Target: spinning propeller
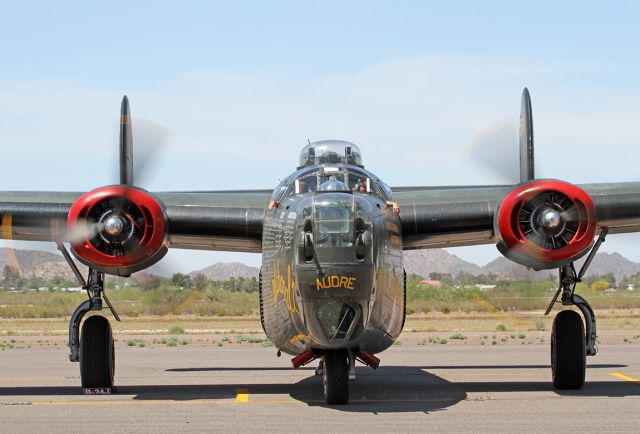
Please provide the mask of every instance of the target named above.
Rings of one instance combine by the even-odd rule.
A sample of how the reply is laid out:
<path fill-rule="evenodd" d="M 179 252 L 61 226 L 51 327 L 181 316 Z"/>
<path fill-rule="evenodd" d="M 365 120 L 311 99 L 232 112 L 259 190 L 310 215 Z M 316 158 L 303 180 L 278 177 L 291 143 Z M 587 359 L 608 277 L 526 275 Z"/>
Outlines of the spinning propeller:
<path fill-rule="evenodd" d="M 147 191 L 133 185 L 133 145 L 129 103 L 127 96 L 122 99 L 119 143 L 120 147 L 120 185 L 97 188 L 81 196 L 72 205 L 69 211 L 67 222 L 67 239 L 70 243 L 72 252 L 85 265 L 106 273 L 125 276 L 155 264 L 167 253 L 167 219 L 164 204 Z"/>
<path fill-rule="evenodd" d="M 502 254 L 513 261 L 535 269 L 555 268 L 573 261 L 586 254 L 593 243 L 596 229 L 596 216 L 593 201 L 585 191 L 570 183 L 554 180 L 535 180 L 533 124 L 530 94 L 525 87 L 522 96 L 519 123 L 519 182 L 504 198 L 495 214 L 494 225 L 494 232 L 498 240 L 497 247 Z M 482 134 L 468 148 L 468 154 L 477 155 L 480 162 L 502 173 L 504 177 L 513 179 L 512 162 L 508 162 L 511 134 L 515 125 L 507 118 L 494 125 Z"/>

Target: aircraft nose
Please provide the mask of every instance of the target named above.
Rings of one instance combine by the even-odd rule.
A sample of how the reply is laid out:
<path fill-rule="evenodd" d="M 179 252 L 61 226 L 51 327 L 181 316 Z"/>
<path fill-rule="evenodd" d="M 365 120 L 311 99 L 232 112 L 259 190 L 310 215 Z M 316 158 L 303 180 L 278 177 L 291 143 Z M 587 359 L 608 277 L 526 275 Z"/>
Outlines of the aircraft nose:
<path fill-rule="evenodd" d="M 372 264 L 352 263 L 343 264 L 322 264 L 319 269 L 315 264 L 311 266 L 303 264 L 297 266 L 298 283 L 305 321 L 312 335 L 329 345 L 341 339 L 352 339 L 363 330 L 367 323 L 370 303 L 373 297 L 374 279 L 374 268 Z"/>

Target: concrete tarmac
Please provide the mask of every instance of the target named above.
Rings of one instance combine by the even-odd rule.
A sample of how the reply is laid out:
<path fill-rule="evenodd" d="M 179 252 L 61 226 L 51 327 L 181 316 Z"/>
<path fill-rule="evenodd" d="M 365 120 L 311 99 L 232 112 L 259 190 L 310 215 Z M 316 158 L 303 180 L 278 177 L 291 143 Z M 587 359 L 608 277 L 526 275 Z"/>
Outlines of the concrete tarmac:
<path fill-rule="evenodd" d="M 497 346 L 397 346 L 381 354 L 382 363 L 377 371 L 364 367 L 357 367 L 357 380 L 351 384 L 350 405 L 330 407 L 323 403 L 321 378 L 313 375 L 315 365 L 295 371 L 290 368 L 289 357 L 277 358 L 273 348 L 228 348 L 178 347 L 144 348 L 130 347 L 118 349 L 116 371 L 117 393 L 109 396 L 85 396 L 81 394 L 78 364 L 68 362 L 66 349 L 30 349 L 0 352 L 0 432 L 183 432 L 447 432 L 639 432 L 640 425 L 640 344 L 602 345 L 597 356 L 588 358 L 587 383 L 582 391 L 555 392 L 550 383 L 549 350 L 547 345 Z"/>

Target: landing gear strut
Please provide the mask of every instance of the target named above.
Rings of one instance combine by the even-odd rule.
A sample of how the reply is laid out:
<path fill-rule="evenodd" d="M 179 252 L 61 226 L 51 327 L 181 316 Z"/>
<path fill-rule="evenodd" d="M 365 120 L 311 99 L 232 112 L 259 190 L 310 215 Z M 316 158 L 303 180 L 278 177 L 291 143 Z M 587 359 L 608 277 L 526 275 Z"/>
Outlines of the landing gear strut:
<path fill-rule="evenodd" d="M 104 273 L 90 268 L 86 282 L 62 243 L 58 242 L 58 248 L 62 253 L 81 285 L 87 292 L 89 299 L 80 304 L 71 317 L 69 325 L 69 333 L 70 361 L 80 363 L 81 383 L 85 394 L 110 394 L 114 389 L 114 382 L 115 360 L 113 333 L 108 319 L 100 315 L 92 316 L 86 319 L 82 325 L 82 333 L 80 333 L 80 325 L 84 316 L 90 311 L 102 311 L 104 301 L 113 314 L 116 321 L 121 320 L 104 292 Z"/>
<path fill-rule="evenodd" d="M 581 389 L 585 383 L 586 361 L 586 356 L 592 356 L 597 353 L 596 340 L 596 319 L 593 310 L 584 298 L 574 293 L 577 283 L 581 281 L 601 244 L 605 241 L 608 228 L 603 228 L 598 239 L 589 254 L 579 273 L 577 274 L 573 263 L 562 266 L 559 270 L 559 287 L 544 315 L 549 313 L 560 295 L 562 306 L 576 306 L 582 314 L 586 328 L 586 334 L 582 319 L 577 312 L 569 310 L 563 310 L 556 317 L 553 323 L 551 342 L 551 358 L 552 376 L 554 388 L 562 390 L 572 390 Z"/>

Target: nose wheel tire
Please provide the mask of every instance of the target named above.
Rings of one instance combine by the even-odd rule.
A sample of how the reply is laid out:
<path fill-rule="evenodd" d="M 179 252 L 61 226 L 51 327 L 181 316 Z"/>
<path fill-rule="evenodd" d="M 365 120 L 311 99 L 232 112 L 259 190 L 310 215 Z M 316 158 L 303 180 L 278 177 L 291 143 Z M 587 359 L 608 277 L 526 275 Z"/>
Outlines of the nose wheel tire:
<path fill-rule="evenodd" d="M 327 404 L 334 405 L 343 405 L 347 403 L 349 399 L 349 381 L 348 377 L 349 363 L 349 358 L 346 351 L 327 351 L 323 357 L 324 364 L 323 375 L 323 382 L 324 396 Z"/>
<path fill-rule="evenodd" d="M 561 390 L 572 390 L 581 389 L 585 383 L 586 361 L 586 352 L 585 335 L 583 322 L 580 316 L 577 312 L 569 310 L 559 312 L 554 321 L 551 339 L 551 361 L 553 384 L 554 388 Z"/>
<path fill-rule="evenodd" d="M 79 356 L 80 367 L 81 383 L 83 388 L 113 388 L 114 384 L 115 357 L 114 352 L 114 344 L 112 330 L 109 322 L 104 316 L 91 316 L 85 320 L 82 329 L 80 340 L 80 358 Z"/>

